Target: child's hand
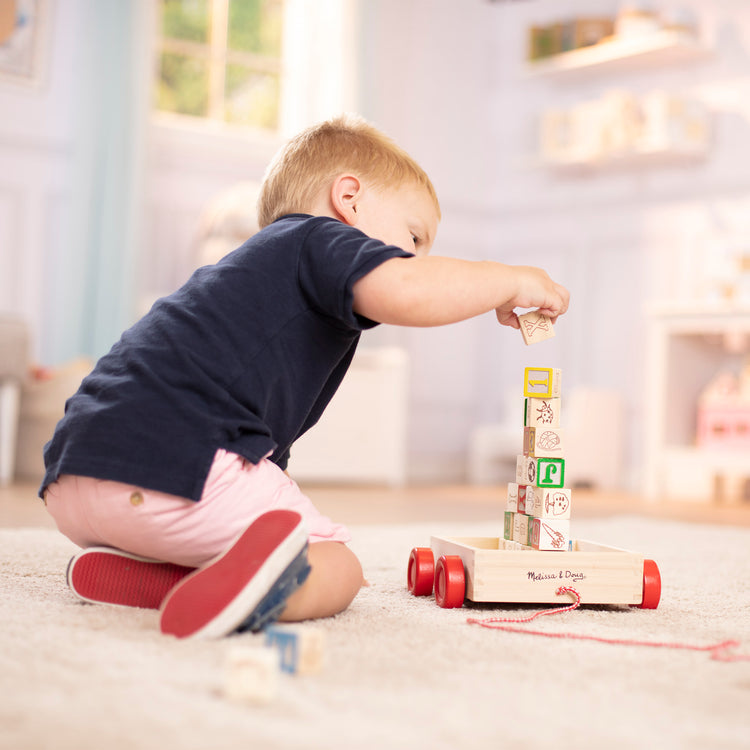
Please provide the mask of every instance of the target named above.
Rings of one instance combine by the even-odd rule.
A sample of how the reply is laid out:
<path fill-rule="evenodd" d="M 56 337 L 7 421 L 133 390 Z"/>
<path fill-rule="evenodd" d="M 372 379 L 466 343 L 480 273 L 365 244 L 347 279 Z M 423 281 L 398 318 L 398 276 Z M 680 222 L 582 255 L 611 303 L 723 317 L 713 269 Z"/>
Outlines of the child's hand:
<path fill-rule="evenodd" d="M 516 276 L 516 293 L 504 304 L 496 309 L 496 315 L 499 323 L 518 329 L 519 325 L 518 318 L 514 310 L 517 308 L 534 309 L 551 319 L 553 323 L 567 310 L 569 302 L 569 293 L 567 289 L 556 283 L 541 269 L 528 266 L 513 266 L 508 267 Z"/>

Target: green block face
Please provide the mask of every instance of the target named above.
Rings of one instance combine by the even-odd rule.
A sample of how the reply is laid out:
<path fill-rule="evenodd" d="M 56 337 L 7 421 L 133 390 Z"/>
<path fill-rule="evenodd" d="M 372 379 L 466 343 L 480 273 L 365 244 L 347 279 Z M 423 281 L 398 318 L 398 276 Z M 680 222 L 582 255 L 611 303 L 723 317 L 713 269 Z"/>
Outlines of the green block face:
<path fill-rule="evenodd" d="M 506 511 L 504 515 L 504 539 L 509 540 L 513 540 L 513 517 L 514 515 L 512 511 Z"/>
<path fill-rule="evenodd" d="M 558 458 L 539 458 L 537 461 L 537 470 L 536 485 L 540 487 L 551 488 L 562 488 L 564 484 L 565 463 L 564 459 Z"/>

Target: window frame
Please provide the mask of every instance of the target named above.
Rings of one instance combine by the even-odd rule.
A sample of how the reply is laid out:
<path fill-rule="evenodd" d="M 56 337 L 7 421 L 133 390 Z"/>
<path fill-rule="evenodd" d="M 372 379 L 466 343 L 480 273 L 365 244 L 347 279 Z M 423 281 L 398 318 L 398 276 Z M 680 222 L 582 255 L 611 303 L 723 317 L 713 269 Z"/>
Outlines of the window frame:
<path fill-rule="evenodd" d="M 275 131 L 249 125 L 242 125 L 219 119 L 186 115 L 157 109 L 155 105 L 151 107 L 151 124 L 164 144 L 172 133 L 180 140 L 195 145 L 201 141 L 225 138 L 234 143 L 248 145 L 254 150 L 272 154 L 281 142 L 308 125 L 345 111 L 359 111 L 359 69 L 352 61 L 358 59 L 361 7 L 367 0 L 283 0 L 283 22 L 281 60 L 281 84 L 278 127 Z M 154 85 L 158 79 L 159 42 L 161 38 L 159 5 L 157 1 L 154 5 L 154 68 L 152 80 Z"/>
<path fill-rule="evenodd" d="M 228 44 L 229 32 L 229 0 L 208 0 L 208 37 L 205 43 L 163 36 L 161 0 L 154 2 L 155 11 L 154 52 L 154 69 L 152 86 L 158 86 L 161 56 L 166 53 L 180 55 L 199 60 L 206 64 L 208 77 L 208 92 L 207 113 L 203 115 L 193 115 L 159 109 L 155 101 L 152 106 L 152 114 L 156 119 L 194 127 L 199 130 L 210 123 L 242 131 L 259 131 L 263 133 L 275 133 L 280 128 L 272 129 L 234 123 L 226 119 L 225 113 L 227 101 L 226 90 L 226 76 L 228 65 L 240 65 L 258 72 L 277 75 L 281 81 L 283 74 L 284 43 L 278 58 L 231 49 Z M 285 24 L 285 0 L 273 0 L 280 5 Z M 282 105 L 280 96 L 276 123 L 280 123 Z"/>

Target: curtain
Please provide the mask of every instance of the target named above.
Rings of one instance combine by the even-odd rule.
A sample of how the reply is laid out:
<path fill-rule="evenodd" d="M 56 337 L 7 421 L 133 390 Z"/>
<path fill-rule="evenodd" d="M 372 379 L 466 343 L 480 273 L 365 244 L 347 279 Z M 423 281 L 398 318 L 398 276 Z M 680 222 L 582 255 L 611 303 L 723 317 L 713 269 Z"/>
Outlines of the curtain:
<path fill-rule="evenodd" d="M 57 363 L 83 356 L 97 358 L 108 350 L 123 330 L 133 322 L 138 251 L 144 206 L 144 155 L 151 75 L 152 6 L 148 0 L 82 0 L 58 5 L 58 13 L 78 12 L 74 86 L 71 91 L 74 124 L 71 151 L 70 199 L 62 240 L 49 265 L 45 296 L 47 300 L 45 330 L 49 332 L 44 349 L 46 361 Z"/>

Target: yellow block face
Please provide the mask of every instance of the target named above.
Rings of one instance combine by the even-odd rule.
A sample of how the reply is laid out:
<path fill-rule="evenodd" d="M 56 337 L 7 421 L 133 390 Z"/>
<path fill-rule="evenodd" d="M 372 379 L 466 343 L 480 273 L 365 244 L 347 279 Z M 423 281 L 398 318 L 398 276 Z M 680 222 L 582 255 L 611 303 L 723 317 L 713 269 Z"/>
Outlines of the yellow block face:
<path fill-rule="evenodd" d="M 561 393 L 561 370 L 558 368 L 538 368 L 528 367 L 524 369 L 524 396 L 534 398 L 545 398 L 560 397 Z"/>

